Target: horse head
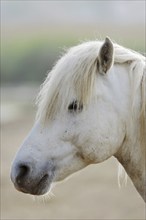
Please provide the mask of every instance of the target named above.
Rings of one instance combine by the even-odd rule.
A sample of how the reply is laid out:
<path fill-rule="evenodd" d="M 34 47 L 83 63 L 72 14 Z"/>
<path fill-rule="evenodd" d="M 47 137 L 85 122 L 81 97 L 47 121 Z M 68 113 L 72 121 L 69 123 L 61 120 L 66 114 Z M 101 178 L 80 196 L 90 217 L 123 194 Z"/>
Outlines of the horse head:
<path fill-rule="evenodd" d="M 23 143 L 14 160 L 11 172 L 11 179 L 17 189 L 22 192 L 37 195 L 42 195 L 49 191 L 52 182 L 59 181 L 90 164 L 97 163 L 104 161 L 110 157 L 118 153 L 125 140 L 127 124 L 130 113 L 129 109 L 131 104 L 130 99 L 131 97 L 130 80 L 127 73 L 129 72 L 129 63 L 125 61 L 122 65 L 114 60 L 118 57 L 115 53 L 119 50 L 120 46 L 114 45 L 110 39 L 106 38 L 104 42 L 95 41 L 81 44 L 72 48 L 61 58 L 48 75 L 43 85 L 38 97 L 38 111 L 35 124 Z"/>

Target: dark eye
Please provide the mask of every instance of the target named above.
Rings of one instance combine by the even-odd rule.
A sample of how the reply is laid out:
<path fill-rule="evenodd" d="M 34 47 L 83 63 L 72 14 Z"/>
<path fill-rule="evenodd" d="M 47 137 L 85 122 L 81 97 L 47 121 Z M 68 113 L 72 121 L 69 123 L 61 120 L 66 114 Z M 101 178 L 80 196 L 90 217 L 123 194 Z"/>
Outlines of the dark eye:
<path fill-rule="evenodd" d="M 79 102 L 76 100 L 75 100 L 68 106 L 68 110 L 71 112 L 75 112 L 80 111 L 83 109 L 83 105 Z"/>

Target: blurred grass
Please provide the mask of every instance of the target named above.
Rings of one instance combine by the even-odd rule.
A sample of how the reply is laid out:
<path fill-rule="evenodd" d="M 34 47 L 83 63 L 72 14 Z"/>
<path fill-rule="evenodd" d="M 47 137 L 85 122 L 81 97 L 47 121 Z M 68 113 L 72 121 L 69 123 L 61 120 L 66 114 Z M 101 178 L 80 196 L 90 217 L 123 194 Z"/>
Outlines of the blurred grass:
<path fill-rule="evenodd" d="M 72 38 L 66 39 L 61 37 L 61 38 L 56 37 L 56 38 L 52 37 L 51 39 L 46 37 L 38 36 L 34 37 L 34 36 L 30 38 L 23 37 L 19 38 L 14 38 L 13 40 L 5 39 L 2 41 L 1 52 L 1 77 L 2 83 L 11 83 L 26 82 L 28 81 L 33 83 L 34 81 L 38 82 L 42 81 L 46 74 L 48 70 L 52 68 L 53 64 L 57 58 L 59 58 L 60 51 L 62 51 L 61 47 L 59 46 L 64 44 L 64 45 L 68 46 L 72 45 L 76 41 Z"/>

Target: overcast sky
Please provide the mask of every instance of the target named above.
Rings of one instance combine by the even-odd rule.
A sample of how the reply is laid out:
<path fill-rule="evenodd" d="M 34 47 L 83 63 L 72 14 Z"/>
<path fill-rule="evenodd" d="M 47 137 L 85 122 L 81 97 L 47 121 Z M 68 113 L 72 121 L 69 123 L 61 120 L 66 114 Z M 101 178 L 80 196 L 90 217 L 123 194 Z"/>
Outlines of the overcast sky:
<path fill-rule="evenodd" d="M 144 25 L 145 21 L 145 0 L 138 0 L 112 1 L 108 0 L 100 1 L 12 1 L 14 0 L 9 1 L 1 0 L 1 10 L 2 26 L 19 26 L 20 24 L 25 26 L 34 25 L 32 24 L 38 25 L 57 24 L 63 23 L 64 25 L 73 24 L 87 24 L 99 22 L 100 23 L 110 23 L 122 25 L 127 25 L 131 24 L 140 25 Z"/>

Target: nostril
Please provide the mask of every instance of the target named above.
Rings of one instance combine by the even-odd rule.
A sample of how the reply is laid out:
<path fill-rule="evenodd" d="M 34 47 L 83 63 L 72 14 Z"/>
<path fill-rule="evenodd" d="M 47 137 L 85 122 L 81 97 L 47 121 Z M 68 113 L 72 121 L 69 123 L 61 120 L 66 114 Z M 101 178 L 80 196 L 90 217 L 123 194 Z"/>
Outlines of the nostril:
<path fill-rule="evenodd" d="M 29 166 L 25 165 L 20 165 L 19 168 L 19 176 L 21 176 L 21 177 L 25 176 L 29 173 L 30 169 Z"/>
<path fill-rule="evenodd" d="M 30 167 L 28 165 L 20 164 L 19 166 L 18 164 L 17 170 L 17 174 L 16 181 L 19 186 L 22 182 L 23 181 L 25 180 L 28 175 L 30 171 Z"/>

